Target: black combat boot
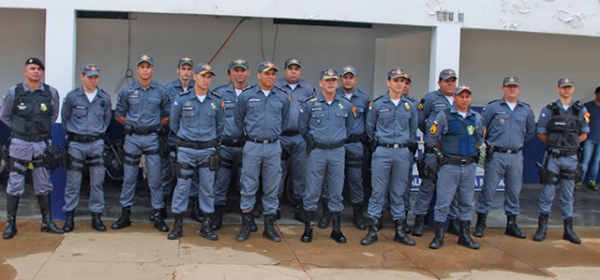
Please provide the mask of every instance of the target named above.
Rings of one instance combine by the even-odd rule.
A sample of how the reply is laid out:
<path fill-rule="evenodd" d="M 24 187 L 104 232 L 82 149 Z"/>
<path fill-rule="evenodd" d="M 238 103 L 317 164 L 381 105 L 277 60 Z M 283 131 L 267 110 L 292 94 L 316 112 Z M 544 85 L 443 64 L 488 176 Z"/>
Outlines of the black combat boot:
<path fill-rule="evenodd" d="M 377 236 L 378 230 L 377 226 L 379 223 L 379 218 L 370 218 L 370 224 L 368 229 L 369 231 L 365 237 L 361 240 L 361 244 L 364 245 L 370 245 L 378 241 L 378 234 Z"/>
<path fill-rule="evenodd" d="M 318 225 L 319 228 L 324 229 L 328 227 L 330 222 L 331 217 L 330 214 L 328 206 L 328 201 L 327 199 L 323 199 L 322 202 L 322 215 Z"/>
<path fill-rule="evenodd" d="M 548 214 L 540 214 L 539 218 L 538 219 L 538 228 L 533 238 L 533 240 L 538 241 L 542 241 L 546 238 L 547 226 L 548 218 Z"/>
<path fill-rule="evenodd" d="M 91 215 L 92 218 L 91 223 L 92 228 L 98 231 L 102 231 L 100 232 L 106 231 L 106 228 L 101 219 L 101 214 L 103 213 L 98 213 L 92 212 Z"/>
<path fill-rule="evenodd" d="M 570 217 L 564 220 L 564 232 L 563 239 L 570 241 L 572 243 L 577 244 L 581 244 L 581 240 L 576 234 L 574 231 L 573 226 L 573 219 L 574 218 Z"/>
<path fill-rule="evenodd" d="M 526 234 L 522 232 L 521 231 L 518 227 L 516 223 L 516 215 L 509 215 L 511 214 L 507 215 L 507 223 L 505 233 L 507 235 L 522 239 L 526 239 Z"/>
<path fill-rule="evenodd" d="M 242 226 L 237 236 L 236 237 L 236 241 L 241 242 L 245 242 L 250 235 L 251 229 L 251 224 L 253 224 L 254 223 L 252 211 L 247 213 L 243 213 L 241 214 L 242 218 Z"/>
<path fill-rule="evenodd" d="M 335 240 L 338 243 L 346 243 L 346 238 L 343 234 L 340 227 L 340 212 L 331 212 L 332 222 L 332 231 L 330 235 L 330 238 Z"/>
<path fill-rule="evenodd" d="M 167 232 L 170 230 L 165 222 L 161 212 L 162 209 L 155 209 L 154 218 L 154 227 L 161 232 Z"/>
<path fill-rule="evenodd" d="M 414 240 L 410 239 L 404 230 L 403 225 L 403 220 L 396 220 L 394 221 L 395 227 L 395 232 L 394 241 L 397 242 L 401 243 L 408 246 L 413 246 L 416 244 Z"/>
<path fill-rule="evenodd" d="M 461 245 L 471 249 L 479 249 L 480 245 L 479 244 L 474 242 L 470 235 L 470 230 L 469 232 L 470 225 L 470 221 L 466 221 L 462 220 L 459 222 L 460 232 L 460 233 L 458 241 L 458 245 Z"/>
<path fill-rule="evenodd" d="M 167 218 L 167 213 L 166 209 L 168 200 L 168 196 L 165 196 L 164 199 L 164 207 L 160 209 L 160 213 L 162 217 L 163 220 Z M 153 221 L 153 222 L 157 221 L 155 219 L 156 215 L 154 210 L 153 212 L 149 217 L 149 221 Z"/>
<path fill-rule="evenodd" d="M 211 226 L 212 222 L 213 213 L 203 213 L 202 218 L 202 224 L 201 229 L 199 235 L 209 240 L 213 241 L 218 240 L 218 235 L 214 233 Z"/>
<path fill-rule="evenodd" d="M 130 216 L 131 212 L 131 210 L 129 206 L 127 207 L 123 207 L 122 209 L 122 213 L 120 217 L 116 222 L 112 224 L 111 228 L 114 230 L 120 229 L 131 226 Z"/>
<path fill-rule="evenodd" d="M 484 231 L 486 227 L 486 224 L 487 214 L 481 213 L 477 213 L 477 221 L 475 227 L 475 229 L 473 235 L 480 238 L 484 236 Z M 508 226 L 507 229 L 508 231 Z"/>
<path fill-rule="evenodd" d="M 294 219 L 302 223 L 305 223 L 306 219 L 306 217 L 304 209 L 303 199 L 295 199 L 296 204 L 295 207 L 295 212 Z"/>
<path fill-rule="evenodd" d="M 314 218 L 314 211 L 305 211 L 306 217 L 305 225 L 305 229 L 303 234 L 301 238 L 301 241 L 307 243 L 312 241 L 314 224 L 313 220 Z"/>
<path fill-rule="evenodd" d="M 444 245 L 444 222 L 438 222 L 436 221 L 434 225 L 435 236 L 431 243 L 430 242 L 429 248 L 434 249 L 438 249 Z"/>
<path fill-rule="evenodd" d="M 198 196 L 194 196 L 189 198 L 190 210 L 190 218 L 200 223 L 202 223 L 201 216 L 202 218 L 201 209 L 200 211 Z"/>
<path fill-rule="evenodd" d="M 264 226 L 263 237 L 264 237 L 274 242 L 281 242 L 282 240 L 281 238 L 276 231 L 274 227 L 275 217 L 275 215 L 265 215 L 264 218 Z"/>
<path fill-rule="evenodd" d="M 19 202 L 20 198 L 20 196 L 14 196 L 7 194 L 7 223 L 6 228 L 3 234 L 3 238 L 6 239 L 10 239 L 14 237 L 17 233 L 16 222 L 16 215 Z"/>
<path fill-rule="evenodd" d="M 174 221 L 173 230 L 168 234 L 167 238 L 170 240 L 176 240 L 182 237 L 183 235 L 183 213 L 174 213 Z"/>
<path fill-rule="evenodd" d="M 355 203 L 357 204 L 353 204 L 353 221 L 356 228 L 360 230 L 364 230 L 367 228 L 366 227 L 364 223 L 363 208 L 363 204 L 361 203 Z"/>
<path fill-rule="evenodd" d="M 453 234 L 457 236 L 460 236 L 460 229 L 459 220 L 457 219 L 450 219 L 449 221 L 449 225 L 447 231 L 448 233 Z"/>
<path fill-rule="evenodd" d="M 46 232 L 58 234 L 62 234 L 65 232 L 56 226 L 52 220 L 50 216 L 50 193 L 45 195 L 38 195 L 38 200 L 42 217 L 41 232 Z"/>
<path fill-rule="evenodd" d="M 421 236 L 423 235 L 424 219 L 425 218 L 424 215 L 416 215 L 415 217 L 415 221 L 413 226 L 412 235 L 415 236 Z"/>
<path fill-rule="evenodd" d="M 211 227 L 213 231 L 219 230 L 221 228 L 222 224 L 223 212 L 224 206 L 222 205 L 215 205 L 214 207 L 215 211 L 213 215 L 213 218 L 211 223 Z"/>
<path fill-rule="evenodd" d="M 405 211 L 405 217 L 402 221 L 402 227 L 404 232 L 408 234 L 411 232 L 411 228 L 409 226 L 407 222 L 408 215 L 408 211 Z"/>
<path fill-rule="evenodd" d="M 72 211 L 68 211 L 65 213 L 66 215 L 65 221 L 63 227 L 63 231 L 66 232 L 72 232 L 74 229 L 74 210 L 70 210 Z"/>

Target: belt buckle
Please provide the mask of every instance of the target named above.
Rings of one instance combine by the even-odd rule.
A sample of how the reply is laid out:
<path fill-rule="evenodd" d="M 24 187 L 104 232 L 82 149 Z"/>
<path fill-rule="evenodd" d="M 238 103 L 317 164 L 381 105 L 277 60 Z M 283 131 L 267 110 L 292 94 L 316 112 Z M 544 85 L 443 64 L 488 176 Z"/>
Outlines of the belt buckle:
<path fill-rule="evenodd" d="M 466 166 L 467 162 L 467 160 L 465 159 L 461 159 L 461 166 Z"/>
<path fill-rule="evenodd" d="M 262 144 L 269 144 L 269 141 L 271 140 L 264 140 L 263 139 Z"/>
<path fill-rule="evenodd" d="M 507 150 L 506 153 L 508 154 L 512 154 L 516 152 L 512 150 L 511 150 Z"/>
<path fill-rule="evenodd" d="M 393 144 L 393 148 L 396 149 L 400 148 L 400 144 Z"/>

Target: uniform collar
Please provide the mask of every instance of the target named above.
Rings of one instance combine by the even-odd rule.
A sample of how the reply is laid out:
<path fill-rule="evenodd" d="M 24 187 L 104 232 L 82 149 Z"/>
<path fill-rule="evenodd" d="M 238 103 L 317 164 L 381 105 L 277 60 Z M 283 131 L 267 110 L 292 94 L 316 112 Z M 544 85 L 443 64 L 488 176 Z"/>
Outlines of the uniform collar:
<path fill-rule="evenodd" d="M 322 92 L 318 93 L 320 94 L 317 94 L 318 101 L 323 102 L 328 102 L 325 99 L 325 98 Z M 333 102 L 337 101 L 339 102 L 341 97 L 337 94 L 336 95 L 335 93 Z"/>
<path fill-rule="evenodd" d="M 505 100 L 504 96 L 501 100 L 501 104 L 507 104 L 509 103 Z M 519 100 L 517 100 L 516 104 L 518 105 L 522 105 L 522 102 Z"/>
<path fill-rule="evenodd" d="M 177 87 L 183 89 L 183 87 L 180 79 L 178 78 L 173 81 L 174 88 L 175 87 Z M 192 79 L 191 78 L 188 88 L 193 88 L 195 84 L 194 80 Z"/>
<path fill-rule="evenodd" d="M 24 90 L 30 92 L 37 90 L 45 91 L 44 84 L 45 83 L 40 82 L 40 86 L 37 88 L 32 90 L 29 86 L 26 80 L 22 84 Z"/>
<path fill-rule="evenodd" d="M 450 113 L 457 114 L 459 114 L 459 112 L 456 107 L 454 102 L 454 104 L 450 107 Z M 473 111 L 471 106 L 469 106 L 469 109 L 468 109 L 466 117 L 468 117 L 473 114 L 474 114 L 474 111 Z"/>
<path fill-rule="evenodd" d="M 140 80 L 136 80 L 134 84 L 134 88 L 141 89 L 142 89 L 142 87 L 139 81 Z M 148 87 L 149 88 L 155 88 L 155 82 L 152 80 Z"/>
<path fill-rule="evenodd" d="M 195 90 L 196 89 L 192 88 L 187 96 L 187 100 L 198 100 L 198 96 L 196 95 Z M 210 99 L 214 98 L 212 94 L 211 95 L 212 90 L 209 89 L 206 95 L 207 100 L 208 99 Z"/>

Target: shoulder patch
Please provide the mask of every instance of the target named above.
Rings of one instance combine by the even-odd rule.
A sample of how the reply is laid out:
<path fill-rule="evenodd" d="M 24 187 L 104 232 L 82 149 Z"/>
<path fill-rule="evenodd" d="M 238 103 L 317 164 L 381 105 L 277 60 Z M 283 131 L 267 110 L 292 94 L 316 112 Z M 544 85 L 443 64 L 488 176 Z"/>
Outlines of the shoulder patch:
<path fill-rule="evenodd" d="M 417 110 L 423 110 L 424 108 L 424 104 L 425 100 L 426 99 L 422 98 L 419 103 L 417 107 Z"/>
<path fill-rule="evenodd" d="M 211 94 L 216 97 L 221 98 L 221 95 L 218 93 L 214 91 L 210 91 Z"/>

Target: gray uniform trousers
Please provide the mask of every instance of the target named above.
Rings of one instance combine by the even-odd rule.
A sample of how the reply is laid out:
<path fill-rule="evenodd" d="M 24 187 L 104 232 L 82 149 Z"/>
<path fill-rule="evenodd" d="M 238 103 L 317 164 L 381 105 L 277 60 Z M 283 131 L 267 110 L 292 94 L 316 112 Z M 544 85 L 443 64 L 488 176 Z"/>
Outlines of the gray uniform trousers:
<path fill-rule="evenodd" d="M 559 178 L 560 188 L 559 194 L 560 202 L 560 206 L 563 220 L 573 216 L 573 207 L 574 199 L 573 195 L 574 187 L 574 180 L 570 180 Z M 550 157 L 548 161 L 547 170 L 556 174 L 560 177 L 561 171 L 573 173 L 576 170 L 578 161 L 577 159 L 577 155 L 573 155 L 569 156 L 563 156 L 556 158 Z M 540 214 L 550 214 L 552 205 L 556 191 L 556 187 L 553 183 L 549 185 L 544 185 L 539 201 L 539 208 Z"/>
<path fill-rule="evenodd" d="M 442 166 L 438 174 L 437 191 L 437 198 L 434 211 L 434 220 L 437 222 L 445 222 L 449 214 L 450 205 L 455 201 L 459 215 L 455 219 L 466 221 L 471 221 L 471 211 L 473 202 L 475 182 L 475 172 L 477 165 L 475 162 L 464 166 L 448 164 Z"/>
<path fill-rule="evenodd" d="M 344 147 L 330 149 L 316 149 L 312 150 L 306 162 L 306 180 L 307 186 L 304 195 L 304 209 L 307 211 L 316 211 L 318 202 L 321 195 L 324 179 L 327 178 L 327 182 L 329 189 L 329 194 L 328 207 L 331 212 L 341 212 L 343 209 L 343 198 L 342 194 L 344 181 L 345 151 Z"/>
<path fill-rule="evenodd" d="M 49 194 L 53 187 L 49 179 L 49 171 L 42 166 L 42 159 L 41 157 L 46 147 L 46 142 L 29 142 L 24 140 L 13 138 L 11 141 L 9 148 L 9 155 L 14 158 L 32 162 L 34 166 L 32 173 L 33 181 L 33 186 L 35 195 L 44 195 Z M 6 189 L 7 194 L 14 196 L 20 196 L 24 193 L 25 187 L 25 176 L 14 171 L 10 171 Z M 28 167 L 29 166 L 15 162 L 15 167 L 25 172 Z"/>
<path fill-rule="evenodd" d="M 286 152 L 289 156 L 287 160 L 282 160 L 281 163 L 282 174 L 278 189 L 278 196 L 282 195 L 284 191 L 288 169 L 291 165 L 292 178 L 293 196 L 296 199 L 301 199 L 303 196 L 306 188 L 305 183 L 306 176 L 305 173 L 306 169 L 305 167 L 307 158 L 306 151 L 306 143 L 299 133 L 298 135 L 292 136 L 281 136 L 279 140 L 280 140 L 282 148 L 282 152 Z"/>
<path fill-rule="evenodd" d="M 512 154 L 495 152 L 485 165 L 485 169 L 484 184 L 477 200 L 476 211 L 478 213 L 488 214 L 492 206 L 498 184 L 502 178 L 505 178 L 505 194 L 504 209 L 506 215 L 518 215 L 520 206 L 519 200 L 519 196 L 522 186 L 523 159 L 522 152 Z"/>
<path fill-rule="evenodd" d="M 279 206 L 278 191 L 279 184 L 281 180 L 281 146 L 278 140 L 268 144 L 256 143 L 247 140 L 243 148 L 243 158 L 241 180 L 241 189 L 240 210 L 253 210 L 256 200 L 256 193 L 259 187 L 259 178 L 262 172 L 262 184 L 263 192 L 262 203 L 264 211 L 263 215 L 275 215 Z"/>
<path fill-rule="evenodd" d="M 221 146 L 221 151 L 220 155 L 221 159 L 221 165 L 217 172 L 214 190 L 214 205 L 226 205 L 226 197 L 229 187 L 232 176 L 232 167 L 227 168 L 223 166 L 223 161 L 227 161 L 232 162 L 238 164 L 238 176 L 234 176 L 239 179 L 236 184 L 239 192 L 241 185 L 240 166 L 242 163 L 243 147 L 237 147 Z"/>
<path fill-rule="evenodd" d="M 381 218 L 381 214 L 385 203 L 386 195 L 389 191 L 390 205 L 390 210 L 393 220 L 401 220 L 406 218 L 403 196 L 405 190 L 408 186 L 407 173 L 409 169 L 410 158 L 412 155 L 408 148 L 401 148 L 397 149 L 382 147 L 378 147 L 372 155 L 372 193 L 369 200 L 368 211 L 368 216 L 370 219 L 377 218 Z"/>
<path fill-rule="evenodd" d="M 178 163 L 183 163 L 195 167 L 192 169 L 180 169 L 179 171 L 184 176 L 188 176 L 192 175 L 193 177 L 188 179 L 181 178 L 177 178 L 177 185 L 174 190 L 171 207 L 171 211 L 176 214 L 185 212 L 188 207 L 191 186 L 193 181 L 199 182 L 200 189 L 198 199 L 200 208 L 203 213 L 214 213 L 214 199 L 213 192 L 215 177 L 215 171 L 210 171 L 208 167 L 200 167 L 200 165 L 209 161 L 209 157 L 216 152 L 216 148 L 199 149 L 195 149 L 183 147 L 178 147 L 177 158 Z M 192 174 L 199 174 L 198 178 Z"/>
<path fill-rule="evenodd" d="M 102 157 L 104 150 L 104 141 L 100 139 L 93 142 L 85 143 L 73 141 L 69 142 L 68 152 L 69 156 L 81 160 L 88 158 L 100 156 L 100 158 L 93 159 L 87 164 L 102 163 L 101 165 L 88 166 L 90 182 L 90 186 L 89 209 L 95 213 L 103 213 L 105 202 L 103 186 L 106 168 Z M 73 210 L 77 207 L 79 200 L 82 181 L 82 171 L 78 170 L 67 170 L 67 178 L 65 190 L 65 204 L 62 209 L 65 213 Z M 84 166 L 81 163 L 70 161 L 70 165 L 75 168 L 81 168 Z"/>
<path fill-rule="evenodd" d="M 415 215 L 426 215 L 434 193 L 436 190 L 436 186 L 431 180 L 427 179 L 422 179 L 421 185 L 418 191 L 417 198 L 414 207 L 413 211 Z M 437 168 L 437 160 L 436 155 L 429 153 L 424 154 L 425 158 L 425 163 L 433 169 L 436 170 Z M 452 202 L 448 215 L 450 219 L 459 219 L 459 212 L 457 202 Z M 438 173 L 438 182 L 440 179 L 440 170 Z"/>
<path fill-rule="evenodd" d="M 152 154 L 146 154 L 145 158 L 148 175 L 148 184 L 151 195 L 151 204 L 154 209 L 160 209 L 165 207 L 164 202 L 164 198 L 161 183 L 161 156 L 157 153 Z M 157 151 L 159 147 L 159 143 L 156 133 L 146 135 L 138 135 L 134 134 L 125 136 L 124 149 L 125 153 L 140 155 L 146 151 Z M 120 199 L 120 203 L 122 207 L 128 207 L 133 205 L 136 185 L 137 185 L 139 166 L 135 165 L 124 164 L 124 175 L 123 186 Z M 132 159 L 126 156 L 125 159 Z"/>

